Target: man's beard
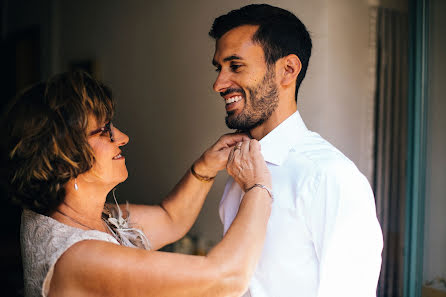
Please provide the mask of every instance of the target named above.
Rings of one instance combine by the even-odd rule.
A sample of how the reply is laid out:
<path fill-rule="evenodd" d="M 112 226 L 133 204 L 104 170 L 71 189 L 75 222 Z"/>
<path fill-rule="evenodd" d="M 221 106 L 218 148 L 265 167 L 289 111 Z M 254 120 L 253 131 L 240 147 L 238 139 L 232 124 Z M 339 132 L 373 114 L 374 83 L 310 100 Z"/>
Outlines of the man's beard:
<path fill-rule="evenodd" d="M 267 72 L 260 83 L 253 87 L 246 87 L 249 94 L 249 103 L 245 92 L 242 89 L 234 90 L 242 93 L 245 100 L 245 105 L 242 111 L 237 115 L 233 112 L 229 112 L 225 119 L 227 127 L 231 129 L 235 129 L 243 131 L 248 131 L 264 123 L 271 115 L 276 108 L 279 100 L 277 87 L 275 83 L 275 76 L 274 67 L 268 66 Z"/>

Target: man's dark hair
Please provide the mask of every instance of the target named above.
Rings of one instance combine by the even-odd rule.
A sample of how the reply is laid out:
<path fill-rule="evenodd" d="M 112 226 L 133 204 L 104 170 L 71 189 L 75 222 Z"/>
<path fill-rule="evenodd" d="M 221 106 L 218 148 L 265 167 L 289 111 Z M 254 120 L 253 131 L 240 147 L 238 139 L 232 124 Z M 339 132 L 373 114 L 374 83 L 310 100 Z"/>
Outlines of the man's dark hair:
<path fill-rule="evenodd" d="M 296 80 L 296 86 L 295 97 L 297 101 L 298 90 L 305 76 L 311 54 L 312 43 L 311 38 L 304 24 L 295 15 L 288 11 L 283 9 L 265 4 L 252 4 L 230 12 L 215 19 L 209 34 L 213 38 L 217 40 L 227 32 L 237 27 L 244 25 L 258 25 L 259 27 L 253 37 L 253 41 L 259 43 L 263 49 L 266 63 L 270 65 L 274 64 L 279 59 L 290 54 L 294 54 L 298 56 L 302 64 L 302 68 Z"/>

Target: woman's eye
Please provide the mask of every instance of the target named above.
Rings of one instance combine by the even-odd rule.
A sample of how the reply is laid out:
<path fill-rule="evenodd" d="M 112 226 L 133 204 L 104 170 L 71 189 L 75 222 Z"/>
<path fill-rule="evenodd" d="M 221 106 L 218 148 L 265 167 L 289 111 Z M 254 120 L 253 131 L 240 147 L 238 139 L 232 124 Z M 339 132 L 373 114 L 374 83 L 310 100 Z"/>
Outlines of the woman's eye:
<path fill-rule="evenodd" d="M 109 130 L 107 129 L 102 129 L 100 133 L 101 136 L 108 136 L 109 134 Z"/>

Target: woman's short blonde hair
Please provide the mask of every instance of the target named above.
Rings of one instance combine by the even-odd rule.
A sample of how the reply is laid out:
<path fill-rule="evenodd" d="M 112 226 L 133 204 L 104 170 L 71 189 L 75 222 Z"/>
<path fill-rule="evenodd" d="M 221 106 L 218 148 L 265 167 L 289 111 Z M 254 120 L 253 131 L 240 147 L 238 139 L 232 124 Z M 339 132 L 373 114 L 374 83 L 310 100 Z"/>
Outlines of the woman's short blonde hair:
<path fill-rule="evenodd" d="M 114 103 L 110 89 L 84 72 L 76 71 L 58 75 L 45 82 L 39 83 L 26 90 L 17 96 L 8 109 L 9 110 L 4 118 L 8 133 L 6 144 L 7 155 L 6 177 L 9 182 L 9 193 L 12 200 L 22 206 L 43 214 L 49 213 L 63 201 L 65 196 L 64 185 L 71 179 L 89 170 L 92 166 L 95 160 L 93 152 L 87 140 L 88 117 L 92 116 L 100 123 L 112 120 L 114 112 Z"/>

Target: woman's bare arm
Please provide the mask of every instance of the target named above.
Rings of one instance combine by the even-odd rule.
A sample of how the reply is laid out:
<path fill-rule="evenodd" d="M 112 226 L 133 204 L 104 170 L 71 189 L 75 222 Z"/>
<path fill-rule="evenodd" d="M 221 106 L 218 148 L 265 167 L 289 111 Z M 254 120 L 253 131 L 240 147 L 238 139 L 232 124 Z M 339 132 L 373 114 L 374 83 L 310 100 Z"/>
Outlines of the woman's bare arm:
<path fill-rule="evenodd" d="M 56 263 L 53 278 L 50 285 L 50 296 L 159 296 L 240 296 L 245 292 L 262 250 L 267 224 L 271 209 L 271 199 L 266 191 L 260 188 L 254 188 L 244 195 L 236 217 L 222 241 L 218 244 L 205 256 L 193 256 L 129 248 L 95 240 L 79 242 L 67 250 Z M 228 171 L 244 190 L 252 183 L 259 183 L 271 187 L 271 182 L 269 173 L 260 151 L 259 142 L 252 140 L 243 143 L 241 149 L 232 151 L 228 163 Z"/>
<path fill-rule="evenodd" d="M 56 263 L 53 277 L 50 287 L 50 296 L 154 296 L 158 297 L 169 296 L 240 296 L 245 292 L 250 278 L 254 270 L 262 249 L 268 217 L 269 217 L 271 200 L 264 190 L 256 188 L 247 193 L 244 197 L 238 214 L 223 240 L 205 256 L 194 256 L 129 248 L 94 240 L 82 241 L 69 248 Z"/>
<path fill-rule="evenodd" d="M 129 209 L 132 222 L 141 227 L 147 236 L 151 244 L 153 249 L 157 250 L 163 246 L 178 240 L 186 234 L 192 226 L 196 219 L 201 209 L 213 182 L 204 182 L 199 180 L 188 170 L 179 182 L 163 201 L 158 205 L 140 205 L 130 204 Z M 194 168 L 198 174 L 211 177 L 217 175 L 218 171 L 224 169 L 227 163 L 229 153 L 233 146 L 239 142 L 250 139 L 246 135 L 242 134 L 229 134 L 223 136 L 194 163 Z"/>
<path fill-rule="evenodd" d="M 129 204 L 130 217 L 130 221 L 134 223 L 144 231 L 148 238 L 153 249 L 157 250 L 165 245 L 176 241 L 185 235 L 193 225 L 200 211 L 213 182 L 204 183 L 198 180 L 188 171 L 168 196 L 164 199 L 160 205 L 139 205 Z"/>

